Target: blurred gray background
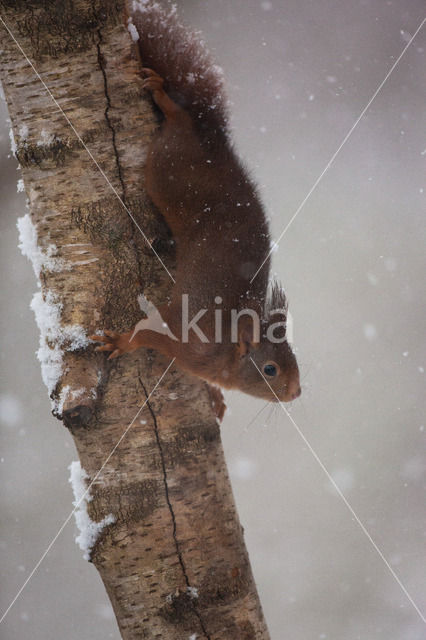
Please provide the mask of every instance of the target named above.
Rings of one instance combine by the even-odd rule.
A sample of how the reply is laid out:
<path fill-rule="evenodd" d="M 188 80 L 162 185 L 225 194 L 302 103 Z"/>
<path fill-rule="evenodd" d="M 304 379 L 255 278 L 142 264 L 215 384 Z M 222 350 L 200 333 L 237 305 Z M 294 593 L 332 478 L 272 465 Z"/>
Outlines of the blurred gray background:
<path fill-rule="evenodd" d="M 280 243 L 272 264 L 286 288 L 294 321 L 294 335 L 303 378 L 303 396 L 291 407 L 291 414 L 419 608 L 426 614 L 424 475 L 424 440 L 425 296 L 424 285 L 426 233 L 424 221 L 426 144 L 425 89 L 425 25 Z M 273 237 L 280 234 L 425 16 L 424 0 L 285 0 L 178 1 L 184 19 L 201 28 L 224 71 L 233 108 L 234 137 L 238 150 L 255 175 L 271 218 Z M 287 417 L 278 407 L 255 417 L 263 402 L 230 392 L 222 433 L 236 499 L 272 640 L 419 640 L 426 637 L 425 625 Z M 2 611 L 6 608 L 73 507 L 67 467 L 76 455 L 70 435 L 53 416 L 34 353 L 38 346 L 38 334 L 29 304 L 36 285 L 32 268 L 17 250 L 16 218 L 25 214 L 24 195 L 16 193 L 17 165 L 10 152 L 5 106 L 1 101 L 1 335 L 1 501 Z M 119 635 L 102 583 L 74 542 L 75 523 L 69 523 L 1 626 L 2 639 L 117 639 Z"/>

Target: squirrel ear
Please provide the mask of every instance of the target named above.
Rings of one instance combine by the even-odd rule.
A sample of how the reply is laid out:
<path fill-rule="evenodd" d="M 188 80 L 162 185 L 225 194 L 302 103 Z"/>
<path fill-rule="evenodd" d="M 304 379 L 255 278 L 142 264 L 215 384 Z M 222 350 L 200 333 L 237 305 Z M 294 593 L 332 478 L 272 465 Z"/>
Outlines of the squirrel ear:
<path fill-rule="evenodd" d="M 258 343 L 254 342 L 253 331 L 252 327 L 245 325 L 240 329 L 239 334 L 239 339 L 238 346 L 241 359 L 242 358 L 250 353 L 254 349 L 258 349 Z"/>

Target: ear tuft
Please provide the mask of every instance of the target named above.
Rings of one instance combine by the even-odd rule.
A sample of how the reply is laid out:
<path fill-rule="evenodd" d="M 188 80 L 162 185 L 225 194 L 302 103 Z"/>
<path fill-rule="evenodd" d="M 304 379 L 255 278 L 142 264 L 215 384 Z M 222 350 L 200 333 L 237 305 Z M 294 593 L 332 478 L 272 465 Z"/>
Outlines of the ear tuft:
<path fill-rule="evenodd" d="M 269 284 L 269 289 L 267 298 L 265 306 L 265 312 L 264 316 L 268 321 L 274 315 L 278 313 L 286 317 L 288 308 L 288 302 L 283 288 L 281 284 L 276 280 L 272 280 Z"/>
<path fill-rule="evenodd" d="M 239 339 L 238 346 L 241 359 L 242 358 L 250 354 L 251 349 L 254 348 L 253 337 L 253 331 L 246 326 L 240 330 L 239 335 Z"/>

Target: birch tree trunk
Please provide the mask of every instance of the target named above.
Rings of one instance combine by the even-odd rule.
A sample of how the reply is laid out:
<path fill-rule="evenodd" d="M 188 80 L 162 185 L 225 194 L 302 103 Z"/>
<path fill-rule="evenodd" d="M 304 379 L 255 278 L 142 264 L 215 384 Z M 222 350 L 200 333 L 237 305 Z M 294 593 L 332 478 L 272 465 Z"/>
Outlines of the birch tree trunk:
<path fill-rule="evenodd" d="M 142 317 L 136 297 L 143 292 L 155 305 L 165 298 L 172 281 L 137 226 L 141 229 L 169 270 L 173 270 L 173 247 L 165 224 L 143 191 L 142 169 L 147 142 L 157 125 L 149 99 L 134 80 L 139 64 L 124 23 L 123 0 L 1 1 L 1 77 L 7 100 L 31 214 L 21 227 L 25 250 L 31 257 L 42 287 L 32 303 L 41 328 L 42 375 L 49 389 L 54 411 L 73 435 L 82 465 L 93 485 L 88 510 L 91 520 L 104 523 L 85 547 L 103 580 L 124 638 L 263 640 L 269 638 L 255 587 L 225 465 L 219 431 L 205 384 L 180 372 L 163 357 L 146 349 L 110 362 L 96 352 L 86 336 L 103 328 L 126 331 Z"/>

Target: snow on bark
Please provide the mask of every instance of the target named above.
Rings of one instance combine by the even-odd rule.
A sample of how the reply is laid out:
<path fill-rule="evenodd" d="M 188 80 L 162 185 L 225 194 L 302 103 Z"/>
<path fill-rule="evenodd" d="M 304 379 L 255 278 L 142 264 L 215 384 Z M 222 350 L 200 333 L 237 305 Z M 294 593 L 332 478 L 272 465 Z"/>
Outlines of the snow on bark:
<path fill-rule="evenodd" d="M 50 396 L 52 394 L 63 372 L 63 357 L 65 351 L 75 351 L 89 345 L 90 341 L 83 327 L 78 324 L 61 326 L 62 304 L 56 299 L 53 293 L 49 290 L 44 297 L 42 292 L 38 291 L 34 295 L 30 305 L 35 314 L 36 322 L 40 331 L 40 341 L 37 356 L 41 364 L 42 379 L 47 388 Z M 53 409 L 57 411 L 59 406 L 58 401 L 54 401 Z M 62 397 L 62 404 L 65 399 Z"/>
<path fill-rule="evenodd" d="M 92 550 L 100 534 L 105 527 L 117 521 L 114 515 L 110 514 L 98 522 L 91 520 L 87 510 L 87 505 L 92 499 L 90 492 L 86 485 L 89 476 L 81 466 L 80 461 L 73 461 L 69 467 L 70 473 L 69 481 L 72 487 L 75 499 L 73 502 L 75 509 L 74 514 L 77 527 L 80 533 L 76 536 L 75 541 L 83 552 L 84 559 L 90 560 Z"/>

